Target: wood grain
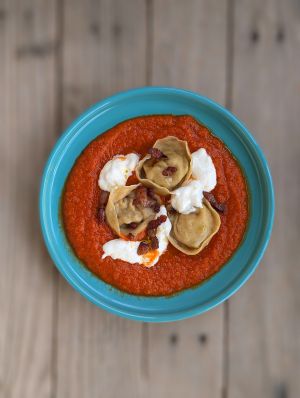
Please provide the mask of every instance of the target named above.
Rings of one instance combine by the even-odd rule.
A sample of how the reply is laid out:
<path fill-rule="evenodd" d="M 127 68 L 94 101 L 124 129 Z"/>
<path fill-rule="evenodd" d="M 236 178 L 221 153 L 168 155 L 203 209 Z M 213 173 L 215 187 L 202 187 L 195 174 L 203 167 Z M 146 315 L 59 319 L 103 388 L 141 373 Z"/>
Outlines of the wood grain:
<path fill-rule="evenodd" d="M 87 2 L 68 0 L 65 2 L 64 19 L 63 73 L 63 124 L 65 125 L 86 107 L 112 93 L 135 86 L 146 85 L 146 5 L 144 1 L 137 0 L 123 1 L 97 1 L 91 0 Z M 143 335 L 142 324 L 118 318 L 102 311 L 88 302 L 76 293 L 60 277 L 59 282 L 57 349 L 57 359 L 56 364 L 57 386 L 56 396 L 66 398 L 97 397 L 102 396 L 107 398 L 120 396 L 129 398 L 140 397 L 144 376 L 142 363 L 143 353 Z"/>
<path fill-rule="evenodd" d="M 151 83 L 155 85 L 170 85 L 193 90 L 209 96 L 221 103 L 225 103 L 226 51 L 226 20 L 227 10 L 225 2 L 213 1 L 185 1 L 162 0 L 153 2 L 153 61 Z M 223 334 L 224 320 L 223 305 L 216 309 L 199 317 L 181 322 L 158 325 L 149 325 L 148 338 L 149 351 L 147 397 L 164 397 L 168 396 L 177 397 L 221 397 L 223 385 Z"/>
<path fill-rule="evenodd" d="M 54 142 L 56 125 L 56 50 L 57 46 L 56 1 L 52 0 L 44 2 L 26 0 L 21 2 L 15 1 L 0 1 L 0 85 L 1 89 L 0 102 L 1 137 L 0 154 L 1 216 L 0 256 L 1 260 L 0 295 L 0 397 L 6 398 L 23 397 L 36 397 L 49 398 L 52 393 L 52 348 L 53 302 L 54 298 L 53 281 L 54 268 L 47 254 L 42 241 L 38 218 L 38 196 L 39 182 L 43 166 L 49 151 Z"/>
<path fill-rule="evenodd" d="M 79 0 L 65 0 L 64 25 L 63 68 L 63 125 L 67 124 L 84 109 L 96 101 L 100 100 L 113 93 L 133 87 L 146 85 L 147 22 L 146 17 L 146 0 L 130 0 L 125 2 L 121 0 L 90 0 L 86 2 Z"/>
<path fill-rule="evenodd" d="M 169 85 L 197 91 L 212 98 L 221 103 L 225 103 L 226 79 L 227 26 L 227 3 L 214 0 L 189 0 L 185 1 L 177 0 L 154 0 L 153 5 L 153 64 L 152 85 Z"/>
<path fill-rule="evenodd" d="M 147 398 L 157 397 L 258 398 L 298 398 L 300 392 L 299 249 L 300 203 L 299 172 L 300 145 L 298 116 L 300 108 L 300 5 L 296 0 L 237 1 L 199 0 L 63 0 L 0 0 L 0 118 L 1 122 L 0 169 L 1 198 L 0 209 L 0 398 L 130 397 Z M 275 184 L 277 211 L 272 240 L 261 265 L 253 278 L 230 300 L 228 313 L 222 306 L 197 318 L 176 323 L 147 325 L 121 319 L 100 310 L 78 295 L 56 272 L 43 244 L 38 223 L 38 188 L 43 165 L 56 138 L 67 124 L 89 105 L 117 91 L 144 84 L 177 86 L 197 91 L 233 108 L 234 113 L 246 123 L 264 149 L 270 164 Z"/>
<path fill-rule="evenodd" d="M 300 198 L 299 177 L 300 142 L 299 135 L 300 85 L 300 4 L 294 1 L 279 2 L 270 0 L 263 2 L 258 0 L 251 2 L 244 0 L 236 3 L 234 22 L 234 51 L 233 110 L 249 127 L 262 146 L 269 160 L 275 185 L 277 213 L 271 242 L 260 268 L 253 278 L 231 301 L 230 309 L 229 374 L 229 396 L 233 398 L 246 397 L 298 397 L 300 392 L 300 327 L 299 310 L 300 306 L 299 247 L 299 229 L 300 221 L 299 202 Z"/>

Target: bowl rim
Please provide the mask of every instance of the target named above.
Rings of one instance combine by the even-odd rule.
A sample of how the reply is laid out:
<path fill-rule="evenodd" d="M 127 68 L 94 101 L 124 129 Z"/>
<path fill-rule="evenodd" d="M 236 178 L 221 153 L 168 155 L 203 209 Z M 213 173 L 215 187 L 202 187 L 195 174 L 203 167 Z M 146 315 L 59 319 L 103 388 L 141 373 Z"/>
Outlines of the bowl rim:
<path fill-rule="evenodd" d="M 84 112 L 78 115 L 66 128 L 56 142 L 52 149 L 45 165 L 40 185 L 39 204 L 39 208 L 40 222 L 43 238 L 53 263 L 62 275 L 69 283 L 73 288 L 88 300 L 99 307 L 111 313 L 129 319 L 146 322 L 167 322 L 180 320 L 192 317 L 205 312 L 219 305 L 230 297 L 243 285 L 247 282 L 258 266 L 263 256 L 269 242 L 274 222 L 275 203 L 274 190 L 271 174 L 265 155 L 248 129 L 240 120 L 227 109 L 221 105 L 207 97 L 192 91 L 179 88 L 164 86 L 146 86 L 119 92 L 100 101 L 87 108 Z M 147 315 L 139 315 L 121 311 L 115 307 L 100 302 L 92 297 L 86 289 L 81 286 L 73 277 L 66 272 L 60 261 L 50 240 L 48 233 L 44 215 L 45 210 L 43 197 L 47 183 L 49 168 L 61 145 L 73 132 L 74 127 L 79 125 L 92 116 L 94 112 L 101 108 L 108 106 L 111 102 L 120 101 L 132 96 L 144 94 L 168 94 L 183 95 L 210 105 L 213 108 L 220 114 L 227 117 L 245 134 L 246 138 L 252 145 L 264 171 L 269 202 L 266 218 L 266 225 L 264 239 L 262 239 L 258 248 L 256 256 L 252 260 L 247 268 L 241 272 L 231 285 L 224 289 L 211 299 L 202 304 L 186 309 L 175 311 L 170 314 L 163 313 L 155 316 Z M 137 296 L 135 297 L 148 298 L 143 296 Z M 156 298 L 163 298 L 166 296 L 160 296 Z"/>

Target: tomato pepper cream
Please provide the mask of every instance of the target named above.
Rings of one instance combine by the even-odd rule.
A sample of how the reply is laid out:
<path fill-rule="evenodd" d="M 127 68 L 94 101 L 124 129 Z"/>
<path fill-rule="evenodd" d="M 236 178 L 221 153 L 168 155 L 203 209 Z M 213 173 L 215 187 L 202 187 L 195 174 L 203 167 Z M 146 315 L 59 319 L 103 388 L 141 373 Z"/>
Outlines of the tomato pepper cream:
<path fill-rule="evenodd" d="M 75 163 L 66 182 L 62 199 L 62 213 L 64 228 L 68 239 L 77 257 L 99 278 L 123 291 L 133 294 L 155 296 L 172 294 L 194 286 L 216 273 L 225 262 L 230 258 L 241 242 L 246 228 L 248 217 L 248 198 L 246 182 L 237 162 L 223 143 L 193 118 L 189 116 L 160 115 L 140 117 L 123 122 L 98 137 L 86 147 Z M 212 159 L 217 173 L 217 184 L 212 192 L 218 202 L 226 204 L 226 211 L 220 214 L 221 222 L 220 229 L 207 246 L 197 255 L 186 255 L 170 244 L 155 266 L 149 268 L 109 257 L 102 258 L 103 254 L 102 246 L 107 242 L 117 237 L 105 222 L 99 222 L 98 214 L 100 195 L 98 180 L 100 172 L 106 163 L 118 154 L 138 153 L 143 157 L 156 140 L 172 135 L 187 142 L 191 153 L 203 147 Z M 127 181 L 127 185 L 139 183 L 134 173 Z"/>

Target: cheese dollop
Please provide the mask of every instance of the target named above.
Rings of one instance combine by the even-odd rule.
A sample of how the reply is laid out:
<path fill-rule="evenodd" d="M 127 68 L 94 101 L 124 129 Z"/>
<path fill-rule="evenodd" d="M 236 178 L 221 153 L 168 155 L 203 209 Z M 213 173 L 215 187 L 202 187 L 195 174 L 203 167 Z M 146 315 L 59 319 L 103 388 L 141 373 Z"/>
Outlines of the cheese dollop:
<path fill-rule="evenodd" d="M 111 192 L 114 188 L 118 186 L 122 186 L 126 185 L 127 179 L 131 176 L 137 165 L 139 160 L 139 156 L 135 153 L 131 153 L 126 155 L 116 155 L 109 161 L 105 164 L 100 173 L 98 183 L 99 187 L 103 190 Z"/>
<path fill-rule="evenodd" d="M 133 241 L 125 240 L 120 238 L 109 241 L 103 245 L 104 254 L 102 255 L 102 259 L 109 256 L 114 259 L 119 259 L 133 264 L 136 263 L 144 265 L 146 267 L 151 267 L 155 265 L 158 261 L 161 255 L 166 251 L 168 244 L 168 237 L 170 233 L 172 226 L 169 218 L 157 228 L 157 236 L 159 244 L 158 249 L 149 252 L 143 255 L 138 255 L 137 252 L 140 241 Z M 156 218 L 162 215 L 167 215 L 166 207 L 161 205 L 159 213 L 157 213 Z"/>
<path fill-rule="evenodd" d="M 216 185 L 217 181 L 216 170 L 212 160 L 210 156 L 209 156 L 204 148 L 201 148 L 193 153 L 192 154 L 192 177 L 196 180 L 200 181 L 203 186 L 203 190 L 208 192 L 214 189 Z"/>
<path fill-rule="evenodd" d="M 194 212 L 198 208 L 203 208 L 203 191 L 209 192 L 216 186 L 217 180 L 215 167 L 211 158 L 203 147 L 192 153 L 192 178 L 182 186 L 171 193 L 171 205 L 176 211 L 182 214 L 188 214 Z"/>
<path fill-rule="evenodd" d="M 202 203 L 203 197 L 203 186 L 201 182 L 196 180 L 189 180 L 186 184 L 172 192 L 171 200 L 171 204 L 174 209 L 178 212 L 184 214 L 188 214 L 194 211 L 199 207 L 203 207 Z"/>

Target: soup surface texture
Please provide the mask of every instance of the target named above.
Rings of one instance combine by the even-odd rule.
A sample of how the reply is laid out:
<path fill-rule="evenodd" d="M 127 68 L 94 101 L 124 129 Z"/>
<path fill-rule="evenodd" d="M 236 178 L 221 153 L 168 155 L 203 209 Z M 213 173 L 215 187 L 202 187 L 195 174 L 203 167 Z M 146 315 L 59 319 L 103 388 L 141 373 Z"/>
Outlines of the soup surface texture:
<path fill-rule="evenodd" d="M 91 271 L 105 282 L 131 294 L 156 296 L 172 294 L 194 286 L 216 273 L 220 268 L 233 254 L 241 242 L 246 228 L 248 216 L 248 199 L 246 181 L 237 162 L 225 145 L 206 128 L 190 116 L 161 115 L 140 117 L 123 122 L 98 137 L 87 146 L 75 163 L 66 182 L 62 200 L 62 213 L 64 228 L 68 239 L 76 255 Z M 156 265 L 151 268 L 146 268 L 138 264 L 131 264 L 108 257 L 102 259 L 102 245 L 116 237 L 108 225 L 97 218 L 100 193 L 98 182 L 99 173 L 105 164 L 115 155 L 136 152 L 143 157 L 156 140 L 168 136 L 175 136 L 182 140 L 187 141 L 191 152 L 203 147 L 211 157 L 217 171 L 217 184 L 213 192 L 218 201 L 226 204 L 226 211 L 221 216 L 221 228 L 205 249 L 197 255 L 189 256 L 179 251 L 170 244 Z M 127 185 L 138 182 L 134 175 L 127 180 Z"/>

